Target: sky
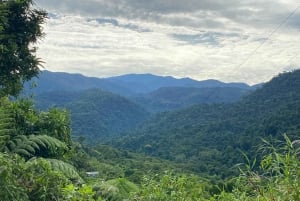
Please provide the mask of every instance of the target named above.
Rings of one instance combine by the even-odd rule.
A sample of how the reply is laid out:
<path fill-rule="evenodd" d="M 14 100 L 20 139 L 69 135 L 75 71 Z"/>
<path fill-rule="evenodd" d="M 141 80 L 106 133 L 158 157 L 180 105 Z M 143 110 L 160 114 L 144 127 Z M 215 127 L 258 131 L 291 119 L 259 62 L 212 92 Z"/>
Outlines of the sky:
<path fill-rule="evenodd" d="M 52 71 L 58 71 L 83 74 L 87 76 L 100 77 L 107 77 L 133 73 L 150 73 L 163 76 L 188 77 L 199 80 L 216 79 L 226 82 L 245 82 L 249 84 L 254 84 L 267 81 L 282 72 L 297 69 L 300 65 L 300 3 L 294 0 L 137 0 L 36 0 L 36 6 L 46 10 L 50 15 L 44 26 L 45 37 L 38 44 L 38 55 L 44 62 L 44 69 Z"/>

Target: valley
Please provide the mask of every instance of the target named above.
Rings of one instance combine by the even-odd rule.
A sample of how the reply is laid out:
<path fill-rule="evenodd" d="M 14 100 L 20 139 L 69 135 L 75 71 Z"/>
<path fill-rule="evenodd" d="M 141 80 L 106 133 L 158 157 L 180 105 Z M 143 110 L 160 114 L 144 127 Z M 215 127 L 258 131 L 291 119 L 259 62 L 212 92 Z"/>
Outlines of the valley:
<path fill-rule="evenodd" d="M 217 81 L 198 81 L 187 79 L 177 79 L 169 77 L 162 77 L 151 75 L 128 75 L 103 79 L 89 78 L 77 75 L 57 73 L 45 72 L 39 81 L 42 89 L 46 89 L 51 76 L 57 79 L 62 76 L 61 80 L 72 80 L 66 83 L 79 83 L 76 78 L 85 79 L 86 87 L 83 83 L 79 89 L 69 88 L 58 81 L 63 86 L 57 86 L 66 91 L 60 91 L 55 89 L 40 91 L 39 86 L 34 90 L 38 91 L 35 101 L 37 106 L 45 109 L 52 106 L 66 108 L 70 111 L 72 122 L 72 132 L 74 137 L 84 137 L 87 142 L 94 145 L 101 144 L 107 144 L 116 148 L 156 157 L 173 162 L 183 169 L 205 176 L 214 177 L 216 181 L 228 178 L 234 174 L 238 174 L 238 169 L 232 168 L 243 160 L 243 153 L 247 153 L 254 157 L 259 157 L 257 151 L 263 139 L 270 140 L 282 140 L 285 132 L 293 139 L 296 139 L 300 123 L 298 110 L 299 106 L 299 71 L 289 73 L 281 74 L 259 88 L 253 88 L 243 83 L 224 83 Z M 122 93 L 114 94 L 114 89 L 109 92 L 103 91 L 109 87 L 111 89 L 115 86 L 122 86 L 126 89 Z M 114 84 L 112 85 L 100 85 L 94 84 L 104 80 Z M 132 91 L 123 96 L 124 92 Z M 150 83 L 155 83 L 154 87 Z"/>

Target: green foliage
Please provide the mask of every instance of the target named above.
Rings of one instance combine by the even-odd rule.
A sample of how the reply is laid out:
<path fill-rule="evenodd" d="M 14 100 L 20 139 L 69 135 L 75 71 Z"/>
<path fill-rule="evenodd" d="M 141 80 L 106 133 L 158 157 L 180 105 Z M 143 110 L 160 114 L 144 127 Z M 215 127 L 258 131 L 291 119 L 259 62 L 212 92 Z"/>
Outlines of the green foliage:
<path fill-rule="evenodd" d="M 70 180 L 61 172 L 53 170 L 50 163 L 46 160 L 40 159 L 42 160 L 36 160 L 27 162 L 23 173 L 20 179 L 22 185 L 27 189 L 27 193 L 30 198 L 30 200 L 39 201 L 58 200 L 63 198 L 63 193 L 62 188 L 70 183 Z"/>
<path fill-rule="evenodd" d="M 49 163 L 50 166 L 52 170 L 56 171 L 61 173 L 69 179 L 82 183 L 83 181 L 82 179 L 75 168 L 75 167 L 70 164 L 60 160 L 54 159 L 53 159 L 34 158 L 29 161 L 26 163 L 31 163 L 37 165 L 40 160 Z"/>
<path fill-rule="evenodd" d="M 4 146 L 4 150 L 9 153 L 16 153 L 25 157 L 28 158 L 35 156 L 56 156 L 60 155 L 66 151 L 67 149 L 66 145 L 62 142 L 55 138 L 45 135 L 31 135 L 27 136 L 23 135 L 18 135 L 8 140 Z"/>
<path fill-rule="evenodd" d="M 115 201 L 124 200 L 130 197 L 130 194 L 136 193 L 137 192 L 139 188 L 133 183 L 129 181 L 124 178 L 119 178 L 117 179 L 109 180 L 105 182 L 98 183 L 93 186 L 93 188 L 96 193 L 96 195 L 100 196 L 105 200 Z"/>
<path fill-rule="evenodd" d="M 16 131 L 14 127 L 14 118 L 7 106 L 7 100 L 3 100 L 3 101 L 0 99 L 0 138 L 0 149 L 4 150 L 4 147 L 8 139 L 9 140 L 11 136 L 11 135 L 15 135 Z"/>
<path fill-rule="evenodd" d="M 39 132 L 50 136 L 58 139 L 64 142 L 69 145 L 71 144 L 71 130 L 70 125 L 71 123 L 70 116 L 67 110 L 54 108 L 52 108 L 48 110 L 50 111 L 40 113 L 38 122 L 37 123 L 40 131 Z"/>
<path fill-rule="evenodd" d="M 21 99 L 10 104 L 10 106 L 15 116 L 15 120 L 17 125 L 16 128 L 19 134 L 27 135 L 36 134 L 47 135 L 58 139 L 69 145 L 71 144 L 71 130 L 70 125 L 71 121 L 70 119 L 70 115 L 68 111 L 63 109 L 51 108 L 47 111 L 38 112 L 34 107 L 33 102 L 27 99 Z"/>
<path fill-rule="evenodd" d="M 167 173 L 163 175 L 157 175 L 156 178 L 149 178 L 145 177 L 143 181 L 141 189 L 138 193 L 133 196 L 133 200 L 140 200 L 163 201 L 168 200 L 177 201 L 196 201 L 206 200 L 207 196 L 207 192 L 205 190 L 204 182 L 200 182 L 198 178 L 194 176 L 180 175 L 175 175 L 171 173 Z"/>
<path fill-rule="evenodd" d="M 28 101 L 12 102 L 5 98 L 0 99 L 0 179 L 1 180 L 0 195 L 0 200 L 21 200 L 44 201 L 65 200 L 65 196 L 63 188 L 76 182 L 82 183 L 83 181 L 73 166 L 60 160 L 52 159 L 36 158 L 37 156 L 63 158 L 68 148 L 65 142 L 59 140 L 59 134 L 52 136 L 54 128 L 60 131 L 68 133 L 69 127 L 64 129 L 65 124 L 54 124 L 58 121 L 64 121 L 64 118 L 59 118 L 54 121 L 48 122 L 49 129 L 41 126 L 39 118 L 42 114 L 37 112 Z M 61 117 L 66 113 L 55 110 L 54 115 Z M 79 195 L 85 196 L 85 191 L 79 191 Z M 48 112 L 44 112 L 41 116 L 45 116 Z M 71 138 L 61 138 L 64 139 L 69 139 L 69 143 Z"/>
<path fill-rule="evenodd" d="M 300 177 L 299 142 L 298 140 L 291 142 L 289 138 L 285 135 L 285 144 L 278 145 L 274 147 L 269 141 L 265 141 L 265 145 L 262 150 L 265 154 L 260 163 L 260 169 L 256 171 L 249 169 L 250 165 L 246 165 L 246 169 L 242 170 L 240 176 L 235 179 L 236 183 L 233 192 L 223 192 L 219 195 L 216 195 L 217 200 L 230 200 L 267 201 L 271 200 L 282 201 L 295 201 L 300 199 L 300 185 L 299 181 Z"/>
<path fill-rule="evenodd" d="M 64 196 L 63 188 L 66 186 L 71 184 L 71 180 L 62 172 L 54 169 L 49 161 L 41 158 L 32 160 L 25 162 L 20 156 L 16 155 L 11 155 L 0 153 L 0 200 L 41 201 L 63 200 Z"/>
<path fill-rule="evenodd" d="M 29 201 L 29 199 L 26 193 L 26 191 L 21 184 L 19 184 L 18 180 L 18 176 L 22 170 L 24 163 L 20 157 L 16 156 L 11 156 L 7 154 L 4 154 L 0 152 L 0 199 L 3 200 L 12 200 Z"/>
<path fill-rule="evenodd" d="M 94 201 L 95 193 L 91 187 L 87 185 L 83 185 L 82 187 L 75 186 L 74 184 L 70 184 L 63 188 L 64 197 L 66 200 L 73 201 Z M 98 197 L 97 200 L 100 201 L 102 200 L 101 197 Z"/>
<path fill-rule="evenodd" d="M 11 0 L 7 1 L 0 1 L 0 68 L 0 97 L 8 95 L 17 95 L 23 87 L 22 83 L 29 80 L 38 74 L 39 70 L 40 62 L 35 54 L 37 49 L 34 45 L 43 35 L 41 26 L 44 22 L 46 15 L 44 11 L 32 8 L 33 0 Z"/>
<path fill-rule="evenodd" d="M 10 103 L 7 99 L 2 99 L 0 107 L 0 121 L 3 122 L 0 126 L 0 145 L 1 143 L 0 151 L 5 152 L 12 153 L 16 153 L 25 157 L 28 158 L 35 156 L 58 156 L 63 154 L 68 149 L 65 143 L 53 137 L 41 133 L 37 133 L 33 134 L 34 132 L 32 128 L 37 127 L 31 119 L 37 120 L 38 113 L 33 111 L 28 109 L 28 106 L 26 106 L 24 111 L 24 104 L 20 104 L 20 107 L 16 107 L 17 103 Z M 26 115 L 27 110 L 32 111 Z M 32 131 L 31 135 L 28 131 Z M 45 130 L 39 129 L 43 132 Z M 51 131 L 51 128 L 48 129 Z M 29 107 L 31 109 L 33 107 Z"/>
<path fill-rule="evenodd" d="M 300 145 L 299 140 L 291 141 L 285 136 L 285 144 L 282 143 L 274 145 L 265 140 L 265 146 L 260 149 L 264 154 L 262 158 L 259 162 L 259 169 L 253 169 L 254 165 L 256 161 L 251 162 L 249 158 L 245 166 L 240 168 L 241 172 L 239 176 L 232 178 L 232 190 L 220 188 L 220 192 L 211 192 L 213 185 L 208 181 L 202 180 L 195 176 L 190 175 L 166 172 L 163 174 L 158 174 L 153 176 L 147 175 L 143 178 L 142 184 L 139 188 L 134 184 L 123 178 L 114 179 L 106 181 L 94 181 L 93 184 L 86 184 L 79 186 L 72 182 L 65 172 L 70 166 L 55 160 L 51 160 L 39 158 L 31 160 L 25 163 L 24 159 L 16 155 L 11 155 L 0 153 L 0 196 L 1 200 L 19 200 L 23 201 L 34 200 L 69 200 L 73 201 L 116 200 L 129 200 L 136 201 L 141 200 L 162 201 L 166 200 L 191 201 L 238 201 L 242 200 L 249 201 L 298 201 L 300 198 L 299 188 L 300 190 L 300 161 L 299 157 L 300 149 Z"/>
<path fill-rule="evenodd" d="M 298 140 L 292 142 L 286 135 L 285 138 L 285 143 L 274 146 L 269 142 L 265 140 L 265 144 L 261 150 L 264 154 L 257 171 L 252 168 L 256 161 L 251 162 L 248 158 L 245 166 L 240 168 L 241 172 L 239 176 L 232 178 L 233 184 L 231 191 L 220 188 L 220 192 L 211 194 L 209 194 L 211 188 L 211 184 L 190 176 L 166 173 L 155 177 L 145 177 L 139 192 L 133 195 L 131 200 L 149 200 L 153 201 L 158 200 L 190 200 L 223 201 L 238 201 L 242 200 L 249 201 L 298 201 L 300 198 L 300 185 L 299 181 L 300 173 L 300 161 L 299 157 L 300 151 L 300 144 Z"/>
<path fill-rule="evenodd" d="M 145 175 L 149 175 L 160 174 L 167 170 L 173 170 L 177 172 L 183 171 L 174 163 L 156 158 L 134 153 L 123 150 L 119 150 L 115 148 L 105 145 L 99 145 L 95 147 L 82 146 L 79 144 L 75 143 L 73 148 L 72 153 L 69 157 L 69 159 L 80 172 L 84 175 L 86 171 L 95 171 L 100 172 L 95 179 L 86 178 L 86 180 L 109 180 L 117 178 L 125 178 L 134 183 L 139 184 L 142 182 L 142 177 Z"/>

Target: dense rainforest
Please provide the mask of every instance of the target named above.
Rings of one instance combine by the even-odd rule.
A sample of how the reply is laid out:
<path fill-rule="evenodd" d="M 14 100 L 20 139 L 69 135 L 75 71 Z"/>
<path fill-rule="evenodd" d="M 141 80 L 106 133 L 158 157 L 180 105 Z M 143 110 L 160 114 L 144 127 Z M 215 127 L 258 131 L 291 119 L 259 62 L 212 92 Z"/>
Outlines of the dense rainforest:
<path fill-rule="evenodd" d="M 186 86 L 187 92 L 177 86 L 171 85 L 171 90 L 158 85 L 140 97 L 143 101 L 158 98 L 158 103 L 177 100 L 176 96 L 182 97 L 185 92 L 186 99 L 181 99 L 183 105 L 170 110 L 160 103 L 164 110 L 143 107 L 144 102 L 139 102 L 136 95 L 123 97 L 94 87 L 80 91 L 64 92 L 52 92 L 52 102 L 33 101 L 21 94 L 22 88 L 27 87 L 25 83 L 40 74 L 41 62 L 35 55 L 36 49 L 35 44 L 43 35 L 41 27 L 46 18 L 46 12 L 33 7 L 32 0 L 12 0 L 0 2 L 0 44 L 2 50 L 0 56 L 0 200 L 7 201 L 44 201 L 70 200 L 75 201 L 112 200 L 179 201 L 206 200 L 210 201 L 253 200 L 300 200 L 300 162 L 299 158 L 300 144 L 299 140 L 300 70 L 281 74 L 254 91 L 246 90 L 247 86 L 239 84 L 239 91 L 232 92 L 228 87 L 224 92 L 227 97 L 237 95 L 235 100 L 225 98 L 220 101 L 206 101 L 211 98 L 218 99 L 222 87 L 205 87 L 200 93 L 196 86 Z M 124 87 L 132 86 L 128 80 L 132 75 L 122 80 Z M 165 90 L 172 91 L 170 96 L 164 97 Z M 94 130 L 88 130 L 93 125 L 100 125 Z M 141 88 L 137 88 L 133 93 L 140 93 Z M 207 95 L 206 99 L 200 94 L 204 91 Z M 175 80 L 167 76 L 168 83 Z M 79 131 L 73 135 L 72 127 Z M 191 84 L 191 79 L 182 80 Z M 122 77 L 115 77 L 115 82 Z"/>
<path fill-rule="evenodd" d="M 218 177 L 224 178 L 233 173 L 232 167 L 241 161 L 243 157 L 241 151 L 256 156 L 259 143 L 263 139 L 271 140 L 274 139 L 283 139 L 283 134 L 286 133 L 293 139 L 297 139 L 300 127 L 300 98 L 299 94 L 300 90 L 300 70 L 279 75 L 249 95 L 245 96 L 238 102 L 227 104 L 221 104 L 197 105 L 179 111 L 162 113 L 155 116 L 134 132 L 129 133 L 118 141 L 118 138 L 112 142 L 116 146 L 174 161 L 178 163 L 184 163 L 186 168 L 195 172 L 207 174 Z"/>

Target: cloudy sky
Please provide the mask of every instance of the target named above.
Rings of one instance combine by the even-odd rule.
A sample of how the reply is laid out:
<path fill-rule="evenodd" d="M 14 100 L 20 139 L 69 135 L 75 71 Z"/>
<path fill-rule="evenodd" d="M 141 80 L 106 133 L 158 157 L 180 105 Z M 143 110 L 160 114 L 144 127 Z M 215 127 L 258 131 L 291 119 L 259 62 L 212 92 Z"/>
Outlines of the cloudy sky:
<path fill-rule="evenodd" d="M 46 36 L 38 45 L 39 49 L 38 55 L 45 63 L 45 69 L 52 71 L 62 71 L 76 73 L 81 73 L 88 76 L 105 77 L 131 73 L 151 73 L 159 75 L 169 75 L 177 77 L 189 77 L 200 80 L 209 79 L 218 79 L 226 82 L 239 81 L 253 84 L 269 80 L 273 76 L 281 72 L 298 68 L 300 64 L 300 3 L 295 0 L 50 0 L 36 0 L 37 6 L 48 11 L 49 17 L 44 29 Z"/>

